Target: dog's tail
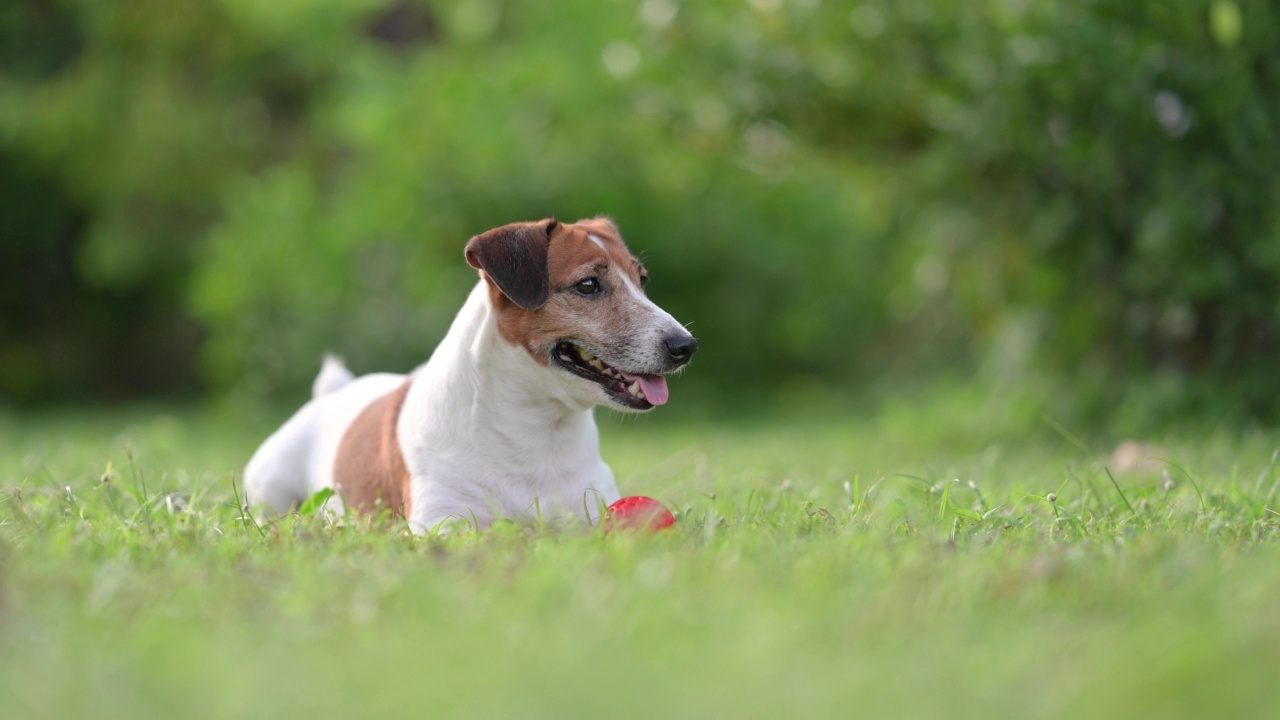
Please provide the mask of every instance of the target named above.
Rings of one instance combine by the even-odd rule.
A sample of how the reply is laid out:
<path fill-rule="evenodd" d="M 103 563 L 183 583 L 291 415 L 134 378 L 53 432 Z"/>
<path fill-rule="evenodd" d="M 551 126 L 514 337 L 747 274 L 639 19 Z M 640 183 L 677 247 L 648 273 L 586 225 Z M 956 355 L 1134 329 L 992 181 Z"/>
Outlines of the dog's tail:
<path fill-rule="evenodd" d="M 313 399 L 340 389 L 348 384 L 353 380 L 354 376 L 346 366 L 341 358 L 331 354 L 325 354 L 321 370 L 313 382 L 312 391 Z"/>

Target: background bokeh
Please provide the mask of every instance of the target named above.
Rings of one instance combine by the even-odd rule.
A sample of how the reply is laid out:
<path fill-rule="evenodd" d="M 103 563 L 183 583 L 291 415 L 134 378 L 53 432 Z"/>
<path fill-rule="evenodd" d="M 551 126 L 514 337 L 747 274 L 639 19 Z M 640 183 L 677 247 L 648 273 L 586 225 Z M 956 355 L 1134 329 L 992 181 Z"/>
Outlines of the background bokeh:
<path fill-rule="evenodd" d="M 228 395 L 297 401 L 327 350 L 343 354 L 356 370 L 407 369 L 429 355 L 475 277 L 460 255 L 468 236 L 513 220 L 610 214 L 652 270 L 651 295 L 694 329 L 704 348 L 679 386 L 708 406 L 729 408 L 790 398 L 898 396 L 945 382 L 975 388 L 973 397 L 1026 398 L 1071 421 L 1124 413 L 1140 424 L 1181 416 L 1267 421 L 1280 407 L 1280 9 L 1271 0 L 1157 0 L 1040 2 L 1036 0 L 625 0 L 188 0 L 8 0 L 0 5 L 0 401 L 14 405 Z"/>

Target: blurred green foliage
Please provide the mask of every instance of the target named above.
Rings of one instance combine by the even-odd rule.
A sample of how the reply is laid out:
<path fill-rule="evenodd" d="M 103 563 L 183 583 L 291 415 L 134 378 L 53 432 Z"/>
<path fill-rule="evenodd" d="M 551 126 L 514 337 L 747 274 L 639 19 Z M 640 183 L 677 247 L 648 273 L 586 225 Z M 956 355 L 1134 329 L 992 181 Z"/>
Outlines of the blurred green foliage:
<path fill-rule="evenodd" d="M 650 292 L 704 341 L 696 369 L 681 380 L 724 398 L 959 371 L 1000 384 L 1072 381 L 1077 409 L 1103 410 L 1121 403 L 1125 387 L 1159 388 L 1151 411 L 1196 407 L 1203 398 L 1265 416 L 1280 407 L 1274 361 L 1280 325 L 1280 13 L 1266 0 L 1164 2 L 868 0 L 637 1 L 317 0 L 93 3 L 17 0 L 0 9 L 0 167 L 4 222 L 5 283 L 0 331 L 0 396 L 38 399 L 103 386 L 90 361 L 73 376 L 53 360 L 65 349 L 38 318 L 56 315 L 85 358 L 111 358 L 129 368 L 159 365 L 125 389 L 148 392 L 205 386 L 298 396 L 326 349 L 345 354 L 356 369 L 406 369 L 429 354 L 475 276 L 460 259 L 467 237 L 519 218 L 612 215 L 654 273 Z M 16 296 L 31 258 L 52 253 L 60 279 Z M 74 308 L 107 307 L 87 334 Z"/>

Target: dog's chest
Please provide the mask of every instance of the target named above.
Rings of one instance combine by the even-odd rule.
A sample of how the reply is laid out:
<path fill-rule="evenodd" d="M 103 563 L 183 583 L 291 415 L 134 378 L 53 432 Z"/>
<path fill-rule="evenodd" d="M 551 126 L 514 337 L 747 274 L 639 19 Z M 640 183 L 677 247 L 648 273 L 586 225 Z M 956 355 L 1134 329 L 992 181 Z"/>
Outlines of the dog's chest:
<path fill-rule="evenodd" d="M 457 507 L 484 508 L 495 517 L 525 517 L 571 515 L 594 518 L 599 501 L 616 499 L 612 473 L 599 454 L 598 437 L 594 422 L 530 437 L 513 438 L 500 432 L 479 431 L 462 435 L 446 425 L 423 430 L 414 440 L 405 443 L 406 462 L 412 476 L 415 519 L 451 514 Z"/>

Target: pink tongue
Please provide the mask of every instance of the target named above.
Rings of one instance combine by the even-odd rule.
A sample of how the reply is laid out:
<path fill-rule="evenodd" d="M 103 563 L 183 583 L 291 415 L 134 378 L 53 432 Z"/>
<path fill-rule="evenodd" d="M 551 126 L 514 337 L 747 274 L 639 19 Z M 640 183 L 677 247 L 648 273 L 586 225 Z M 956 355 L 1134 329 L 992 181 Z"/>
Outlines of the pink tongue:
<path fill-rule="evenodd" d="M 641 389 L 648 402 L 655 406 L 665 405 L 669 398 L 669 390 L 665 376 L 632 375 L 628 373 L 620 372 L 629 381 L 638 381 Z"/>

